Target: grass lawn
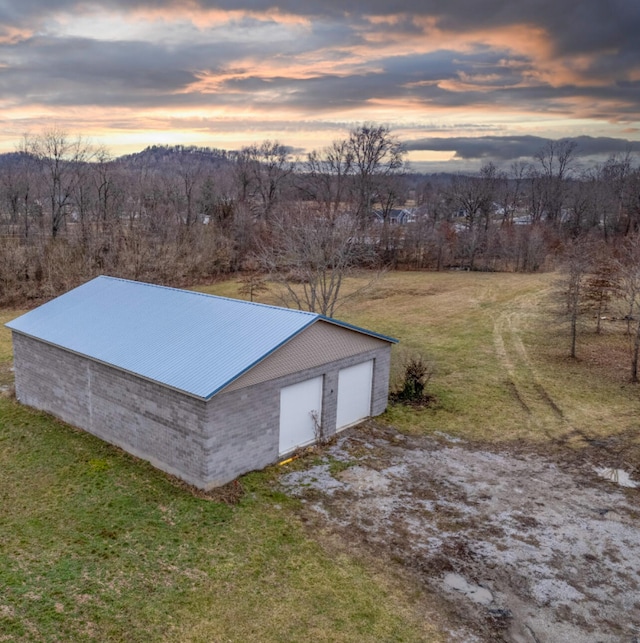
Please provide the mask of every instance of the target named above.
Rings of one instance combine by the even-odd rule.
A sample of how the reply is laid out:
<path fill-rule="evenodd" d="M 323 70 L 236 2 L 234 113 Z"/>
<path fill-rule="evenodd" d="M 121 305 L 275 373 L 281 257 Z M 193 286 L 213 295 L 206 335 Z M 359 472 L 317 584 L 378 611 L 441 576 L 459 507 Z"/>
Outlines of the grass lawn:
<path fill-rule="evenodd" d="M 396 641 L 438 640 L 414 610 L 415 598 L 391 578 L 367 569 L 362 563 L 325 552 L 304 531 L 296 519 L 294 503 L 268 489 L 271 472 L 246 476 L 241 481 L 247 492 L 240 504 L 232 507 L 194 496 L 174 481 L 124 453 L 48 417 L 23 408 L 4 398 L 0 405 L 0 535 L 0 640 L 24 641 L 307 641 L 311 640 Z"/>
<path fill-rule="evenodd" d="M 393 566 L 351 557 L 316 540 L 299 521 L 296 503 L 276 491 L 277 467 L 241 478 L 246 494 L 233 507 L 193 495 L 175 480 L 100 440 L 16 403 L 6 393 L 0 400 L 0 641 L 444 641 L 419 589 Z M 637 433 L 640 410 L 640 390 L 627 383 L 628 342 L 621 326 L 608 322 L 602 335 L 583 334 L 579 346 L 580 361 L 565 359 L 569 341 L 549 299 L 555 276 L 464 273 L 389 273 L 369 293 L 351 300 L 335 316 L 401 339 L 393 357 L 396 372 L 405 352 L 422 351 L 435 366 L 429 388 L 438 402 L 422 411 L 393 405 L 382 419 L 407 432 L 433 433 L 439 431 L 471 439 L 500 442 L 517 439 L 551 443 L 577 432 L 591 436 Z M 11 384 L 11 336 L 2 326 L 0 330 L 0 388 Z M 237 296 L 239 284 L 233 280 L 201 289 L 226 296 Z M 5 310 L 0 316 L 3 323 L 19 313 Z M 359 281 L 351 280 L 345 287 L 355 289 Z M 268 292 L 260 300 L 274 303 Z"/>

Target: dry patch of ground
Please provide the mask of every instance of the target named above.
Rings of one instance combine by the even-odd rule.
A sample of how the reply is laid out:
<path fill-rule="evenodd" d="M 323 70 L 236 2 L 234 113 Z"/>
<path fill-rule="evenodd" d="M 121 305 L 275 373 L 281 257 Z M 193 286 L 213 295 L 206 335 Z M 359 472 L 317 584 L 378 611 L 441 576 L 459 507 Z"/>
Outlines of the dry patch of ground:
<path fill-rule="evenodd" d="M 302 498 L 304 516 L 318 534 L 324 528 L 354 550 L 365 550 L 384 560 L 400 563 L 419 578 L 429 598 L 443 603 L 451 641 L 576 642 L 640 641 L 640 540 L 638 503 L 640 488 L 626 488 L 597 474 L 600 469 L 615 465 L 605 444 L 591 444 L 578 451 L 558 446 L 553 450 L 523 444 L 497 447 L 471 443 L 445 436 L 408 437 L 373 422 L 343 434 L 314 464 L 285 474 L 280 480 L 287 493 Z"/>

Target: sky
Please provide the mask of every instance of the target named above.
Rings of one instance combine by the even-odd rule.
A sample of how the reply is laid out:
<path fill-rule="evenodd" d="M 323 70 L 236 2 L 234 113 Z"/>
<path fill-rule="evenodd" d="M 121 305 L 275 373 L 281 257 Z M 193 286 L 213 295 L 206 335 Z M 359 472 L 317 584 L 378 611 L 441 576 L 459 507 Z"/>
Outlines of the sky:
<path fill-rule="evenodd" d="M 114 0 L 102 2 L 71 0 L 0 0 L 0 152 L 14 151 L 25 134 L 36 135 L 54 127 L 104 146 L 114 155 L 134 152 L 154 144 L 182 144 L 234 149 L 265 140 L 279 141 L 300 156 L 346 137 L 350 129 L 367 122 L 387 125 L 405 146 L 414 169 L 442 171 L 491 160 L 503 165 L 536 153 L 547 139 L 577 138 L 579 153 L 589 159 L 640 151 L 640 1 L 636 0 L 257 0 Z"/>

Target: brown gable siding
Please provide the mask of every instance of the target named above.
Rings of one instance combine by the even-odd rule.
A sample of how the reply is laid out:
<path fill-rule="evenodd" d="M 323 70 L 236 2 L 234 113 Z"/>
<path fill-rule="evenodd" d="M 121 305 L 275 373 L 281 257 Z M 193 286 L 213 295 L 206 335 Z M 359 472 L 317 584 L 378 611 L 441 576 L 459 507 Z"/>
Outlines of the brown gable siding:
<path fill-rule="evenodd" d="M 224 389 L 225 392 L 236 390 L 331 362 L 379 348 L 389 344 L 383 340 L 324 321 L 317 321 Z"/>

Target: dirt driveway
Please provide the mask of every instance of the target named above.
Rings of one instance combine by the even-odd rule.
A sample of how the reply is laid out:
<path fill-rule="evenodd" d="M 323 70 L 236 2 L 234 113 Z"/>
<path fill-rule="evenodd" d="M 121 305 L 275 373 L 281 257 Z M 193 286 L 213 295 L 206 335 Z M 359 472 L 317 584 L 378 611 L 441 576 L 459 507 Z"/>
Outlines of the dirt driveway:
<path fill-rule="evenodd" d="M 606 455 L 595 446 L 576 452 L 568 448 L 552 455 L 513 445 L 502 450 L 462 442 L 443 435 L 432 438 L 406 437 L 373 422 L 343 434 L 335 444 L 323 449 L 321 463 L 284 475 L 280 480 L 287 493 L 303 498 L 305 518 L 331 531 L 345 542 L 405 567 L 416 574 L 429 596 L 444 606 L 444 620 L 451 641 L 576 642 L 640 642 L 640 489 L 624 487 L 599 475 L 597 469 L 607 467 Z"/>

